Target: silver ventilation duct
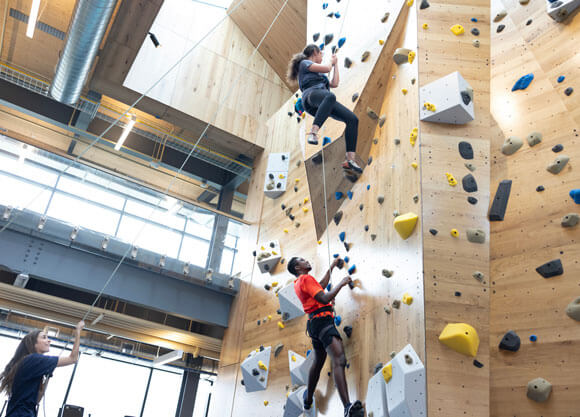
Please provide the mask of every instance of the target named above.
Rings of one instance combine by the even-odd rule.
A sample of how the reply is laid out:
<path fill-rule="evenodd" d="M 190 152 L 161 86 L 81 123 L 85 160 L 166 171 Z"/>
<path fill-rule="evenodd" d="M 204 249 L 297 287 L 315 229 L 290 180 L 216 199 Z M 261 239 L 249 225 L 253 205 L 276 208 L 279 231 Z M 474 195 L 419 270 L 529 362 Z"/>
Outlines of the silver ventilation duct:
<path fill-rule="evenodd" d="M 80 97 L 82 89 L 93 63 L 115 7 L 117 0 L 78 0 L 76 4 L 62 55 L 58 63 L 55 76 L 49 90 L 50 95 L 59 102 L 70 105 L 75 104 Z"/>

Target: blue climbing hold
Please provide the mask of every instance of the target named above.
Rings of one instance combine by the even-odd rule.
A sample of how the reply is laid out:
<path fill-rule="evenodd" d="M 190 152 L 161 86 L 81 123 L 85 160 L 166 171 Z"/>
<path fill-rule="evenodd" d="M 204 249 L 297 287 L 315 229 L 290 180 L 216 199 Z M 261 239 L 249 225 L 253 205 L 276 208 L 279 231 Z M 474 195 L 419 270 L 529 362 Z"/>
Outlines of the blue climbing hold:
<path fill-rule="evenodd" d="M 576 204 L 580 204 L 580 189 L 572 189 L 569 194 Z"/>
<path fill-rule="evenodd" d="M 352 201 L 353 193 L 352 191 L 351 191 L 349 191 L 348 190 L 347 195 L 350 201 L 351 199 Z"/>
<path fill-rule="evenodd" d="M 349 262 L 349 257 L 347 256 L 344 257 L 344 262 L 347 263 Z"/>
<path fill-rule="evenodd" d="M 366 189 L 369 190 L 370 190 L 370 186 L 371 188 L 370 184 L 368 184 Z"/>
<path fill-rule="evenodd" d="M 333 256 L 335 259 L 339 257 L 339 255 L 340 254 L 336 253 L 334 254 L 333 255 Z"/>
<path fill-rule="evenodd" d="M 355 273 L 356 271 L 356 265 L 354 264 L 348 269 L 348 273 L 351 274 Z"/>
<path fill-rule="evenodd" d="M 532 334 L 531 336 L 530 334 L 529 340 L 532 342 L 536 342 L 538 338 L 537 337 L 537 336 Z"/>
<path fill-rule="evenodd" d="M 534 78 L 534 77 L 533 73 L 531 73 L 521 77 L 514 85 L 511 90 L 512 92 L 518 90 L 525 90 L 530 84 Z"/>
<path fill-rule="evenodd" d="M 558 77 L 557 81 L 558 83 L 562 83 L 565 79 L 565 76 L 562 75 Z"/>
<path fill-rule="evenodd" d="M 305 111 L 302 100 L 302 98 L 299 98 L 296 102 L 294 106 L 295 112 L 299 114 L 300 116 Z"/>
<path fill-rule="evenodd" d="M 332 287 L 330 283 L 329 283 L 326 288 L 326 291 L 330 291 Z"/>
<path fill-rule="evenodd" d="M 324 146 L 331 143 L 331 138 L 327 136 L 326 135 L 323 139 L 323 141 L 322 145 Z"/>
<path fill-rule="evenodd" d="M 338 47 L 341 48 L 344 44 L 346 41 L 346 37 L 343 37 L 339 39 L 338 43 Z"/>
<path fill-rule="evenodd" d="M 341 17 L 340 13 L 338 12 L 334 12 L 334 17 L 338 19 L 339 18 Z"/>
<path fill-rule="evenodd" d="M 328 3 L 323 3 L 322 7 L 323 9 L 323 10 L 327 8 L 328 7 Z"/>
<path fill-rule="evenodd" d="M 471 18 L 471 22 L 478 22 L 478 19 L 474 17 L 475 18 Z"/>
<path fill-rule="evenodd" d="M 336 192 L 335 193 L 335 199 L 337 200 L 341 200 L 339 199 L 343 198 L 344 194 L 342 192 L 338 191 Z"/>
<path fill-rule="evenodd" d="M 339 315 L 335 317 L 334 321 L 336 326 L 339 327 L 341 323 L 341 316 Z"/>
<path fill-rule="evenodd" d="M 307 350 L 306 356 L 308 357 L 312 351 L 310 348 L 309 350 Z"/>
<path fill-rule="evenodd" d="M 340 241 L 344 242 L 345 240 L 345 232 L 343 231 L 344 232 L 340 232 L 339 237 Z"/>
<path fill-rule="evenodd" d="M 319 48 L 321 51 L 325 49 L 324 48 L 325 44 L 323 43 L 322 42 L 319 46 Z"/>

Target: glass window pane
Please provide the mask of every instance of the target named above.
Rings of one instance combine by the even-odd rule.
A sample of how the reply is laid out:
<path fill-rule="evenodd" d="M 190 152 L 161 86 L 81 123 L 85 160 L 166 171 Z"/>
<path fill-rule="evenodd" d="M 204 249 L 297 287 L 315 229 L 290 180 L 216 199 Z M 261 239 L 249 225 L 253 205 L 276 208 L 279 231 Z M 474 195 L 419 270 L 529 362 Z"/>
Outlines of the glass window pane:
<path fill-rule="evenodd" d="M 219 272 L 222 273 L 227 274 L 231 274 L 232 272 L 232 266 L 234 258 L 234 251 L 224 248 L 222 254 L 221 262 Z"/>
<path fill-rule="evenodd" d="M 150 219 L 155 222 L 181 231 L 184 227 L 185 218 L 176 213 L 173 214 L 164 209 L 157 209 L 153 206 L 132 200 L 128 200 L 125 209 L 127 212 L 145 219 Z"/>
<path fill-rule="evenodd" d="M 43 168 L 29 161 L 25 161 L 6 154 L 0 153 L 0 170 L 21 177 L 29 179 L 48 186 L 53 187 L 56 182 L 58 174 L 52 170 Z"/>
<path fill-rule="evenodd" d="M 190 216 L 187 222 L 186 228 L 186 232 L 189 234 L 200 237 L 210 240 L 212 235 L 213 230 L 213 226 L 215 219 L 215 214 L 208 212 L 193 212 Z"/>
<path fill-rule="evenodd" d="M 181 240 L 181 233 L 176 232 L 160 226 L 145 223 L 145 221 L 129 216 L 123 216 L 116 236 L 128 243 L 132 243 L 141 248 L 174 258 L 178 258 L 177 257 Z"/>
<path fill-rule="evenodd" d="M 67 222 L 73 225 L 104 233 L 110 235 L 114 235 L 120 214 L 112 210 L 97 206 L 88 202 L 56 192 L 47 211 L 48 216 Z"/>
<path fill-rule="evenodd" d="M 51 191 L 40 186 L 31 184 L 4 174 L 0 173 L 0 203 L 22 209 L 26 208 L 38 213 L 43 213 L 50 198 Z"/>
<path fill-rule="evenodd" d="M 194 265 L 205 267 L 208 255 L 209 246 L 209 242 L 205 241 L 190 236 L 184 235 L 181 251 L 179 255 L 179 259 L 185 262 L 189 262 Z"/>
<path fill-rule="evenodd" d="M 116 194 L 109 192 L 101 187 L 95 186 L 85 182 L 64 177 L 61 177 L 57 188 L 79 197 L 121 210 L 124 204 L 124 198 Z"/>
<path fill-rule="evenodd" d="M 154 369 L 153 373 L 143 416 L 144 417 L 174 417 L 176 411 L 181 385 L 183 372 L 177 373 L 155 370 Z"/>
<path fill-rule="evenodd" d="M 149 369 L 121 362 L 90 355 L 82 354 L 79 361 L 74 381 L 69 396 L 68 403 L 84 407 L 84 415 L 94 417 L 129 416 L 139 416 L 148 378 Z"/>
<path fill-rule="evenodd" d="M 193 417 L 205 417 L 207 412 L 209 396 L 213 392 L 213 387 L 212 382 L 202 377 L 199 382 L 195 405 L 194 410 Z"/>

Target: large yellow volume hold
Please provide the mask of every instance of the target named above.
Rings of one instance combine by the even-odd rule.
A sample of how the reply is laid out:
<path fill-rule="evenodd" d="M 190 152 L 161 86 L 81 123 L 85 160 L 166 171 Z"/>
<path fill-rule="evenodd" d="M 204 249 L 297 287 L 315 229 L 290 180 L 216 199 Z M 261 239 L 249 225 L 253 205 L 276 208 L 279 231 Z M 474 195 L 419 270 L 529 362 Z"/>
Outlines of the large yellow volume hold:
<path fill-rule="evenodd" d="M 261 361 L 259 361 L 258 364 L 259 368 L 266 371 L 268 370 L 267 366 Z"/>
<path fill-rule="evenodd" d="M 459 24 L 455 24 L 457 25 L 451 26 L 450 30 L 457 36 L 458 36 L 464 33 L 465 31 L 463 26 Z"/>
<path fill-rule="evenodd" d="M 414 146 L 418 137 L 418 128 L 413 128 L 410 134 L 410 142 L 412 146 Z"/>
<path fill-rule="evenodd" d="M 392 376 L 392 364 L 390 363 L 383 367 L 382 372 L 383 377 L 385 381 L 385 383 L 387 383 L 391 380 Z"/>
<path fill-rule="evenodd" d="M 403 239 L 407 239 L 412 233 L 416 225 L 418 218 L 417 214 L 410 212 L 405 214 L 397 216 L 394 220 L 394 225 L 395 229 Z"/>
<path fill-rule="evenodd" d="M 448 323 L 439 336 L 439 340 L 445 345 L 459 353 L 469 356 L 475 357 L 477 355 L 479 344 L 479 338 L 475 329 L 470 325 L 463 323 Z"/>

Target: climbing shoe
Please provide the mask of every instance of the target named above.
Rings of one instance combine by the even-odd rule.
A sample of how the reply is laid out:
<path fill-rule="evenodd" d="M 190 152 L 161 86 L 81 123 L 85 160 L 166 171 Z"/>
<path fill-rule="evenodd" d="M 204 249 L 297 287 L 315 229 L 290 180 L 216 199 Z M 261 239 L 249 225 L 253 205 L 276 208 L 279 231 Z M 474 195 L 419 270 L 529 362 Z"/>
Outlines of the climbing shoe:
<path fill-rule="evenodd" d="M 318 143 L 318 136 L 316 133 L 310 132 L 307 137 L 307 142 L 312 145 L 317 145 Z"/>
<path fill-rule="evenodd" d="M 303 394 L 303 403 L 304 409 L 305 411 L 310 410 L 311 406 L 312 406 L 312 402 L 308 403 L 307 402 L 307 396 L 308 390 L 306 389 Z"/>
<path fill-rule="evenodd" d="M 365 412 L 362 403 L 358 400 L 353 403 L 349 404 L 345 409 L 344 416 L 347 417 L 364 417 Z"/>
<path fill-rule="evenodd" d="M 345 171 L 350 172 L 357 174 L 362 174 L 363 170 L 354 160 L 348 160 L 342 164 L 342 167 Z"/>

